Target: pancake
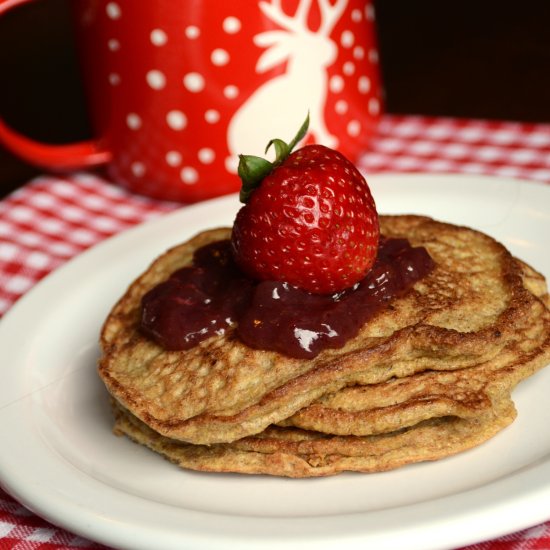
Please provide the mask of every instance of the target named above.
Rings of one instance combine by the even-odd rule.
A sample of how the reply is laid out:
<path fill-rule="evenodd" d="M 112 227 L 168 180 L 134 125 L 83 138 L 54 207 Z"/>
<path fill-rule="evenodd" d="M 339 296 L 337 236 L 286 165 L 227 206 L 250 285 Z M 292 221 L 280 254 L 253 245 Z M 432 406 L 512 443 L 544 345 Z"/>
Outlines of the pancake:
<path fill-rule="evenodd" d="M 418 462 L 438 460 L 480 445 L 494 436 L 514 420 L 516 413 L 512 402 L 505 398 L 494 402 L 488 414 L 470 419 L 448 416 L 424 421 L 412 427 L 386 434 L 360 437 L 350 436 L 334 436 L 293 428 L 268 427 L 264 432 L 230 443 L 221 443 L 210 445 L 195 445 L 168 438 L 159 434 L 119 405 L 115 403 L 115 434 L 125 435 L 135 442 L 145 446 L 184 469 L 212 472 L 228 472 L 246 474 L 265 474 L 295 478 L 328 476 L 346 471 L 371 473 L 385 471 Z"/>
<path fill-rule="evenodd" d="M 202 471 L 276 475 L 290 477 L 312 477 L 334 475 L 345 471 L 372 472 L 385 471 L 413 463 L 442 459 L 482 444 L 510 424 L 516 415 L 510 392 L 520 381 L 538 370 L 545 360 L 540 354 L 525 352 L 514 357 L 511 352 L 501 354 L 498 360 L 457 371 L 430 371 L 373 385 L 347 388 L 321 399 L 282 423 L 286 427 L 270 426 L 262 433 L 233 442 L 210 445 L 194 445 L 161 436 L 113 400 L 115 423 L 114 431 L 158 453 L 182 468 Z M 314 429 L 320 427 L 334 432 L 321 433 Z"/>
<path fill-rule="evenodd" d="M 414 425 L 424 420 L 438 417 L 455 416 L 465 419 L 471 419 L 487 413 L 496 397 L 511 399 L 511 393 L 517 384 L 550 362 L 550 336 L 548 331 L 539 331 L 535 329 L 524 342 L 513 341 L 494 358 L 477 366 L 451 371 L 427 371 L 403 378 L 396 378 L 380 384 L 347 387 L 335 393 L 326 395 L 277 424 L 337 435 L 369 435 L 389 432 Z"/>
<path fill-rule="evenodd" d="M 325 396 L 277 424 L 282 427 L 293 427 L 335 435 L 355 435 L 360 436 L 387 433 L 415 425 L 425 420 L 449 416 L 471 419 L 484 415 L 492 408 L 488 381 L 483 377 L 484 372 L 472 367 L 458 371 L 422 373 L 377 384 L 345 388 L 335 393 Z"/>
<path fill-rule="evenodd" d="M 428 371 L 457 371 L 498 360 L 501 354 L 524 348 L 536 370 L 549 361 L 550 314 L 545 304 L 524 286 L 524 280 L 540 293 L 540 282 L 535 271 L 515 260 L 503 246 L 488 236 L 469 228 L 454 226 L 418 216 L 380 216 L 381 230 L 388 237 L 405 237 L 415 246 L 425 246 L 436 264 L 435 269 L 404 296 L 393 301 L 360 330 L 359 334 L 340 349 L 326 350 L 311 360 L 293 359 L 278 353 L 252 349 L 240 342 L 233 331 L 207 339 L 190 350 L 166 351 L 142 335 L 138 328 L 141 296 L 175 270 L 190 263 L 194 251 L 205 244 L 230 237 L 230 229 L 209 230 L 165 253 L 139 278 L 133 283 L 108 316 L 101 334 L 102 357 L 99 366 L 99 373 L 109 391 L 125 410 L 161 436 L 199 445 L 227 443 L 265 432 L 268 427 L 283 421 L 327 395 L 334 394 L 352 386 L 374 385 Z M 432 418 L 428 421 L 457 433 L 449 424 Z M 503 419 L 496 418 L 486 430 L 492 434 Z M 480 422 L 477 415 L 473 420 L 452 416 L 456 422 Z M 503 391 L 499 396 L 505 402 L 509 395 Z M 464 437 L 477 442 L 479 436 Z M 290 429 L 269 427 L 273 431 Z"/>

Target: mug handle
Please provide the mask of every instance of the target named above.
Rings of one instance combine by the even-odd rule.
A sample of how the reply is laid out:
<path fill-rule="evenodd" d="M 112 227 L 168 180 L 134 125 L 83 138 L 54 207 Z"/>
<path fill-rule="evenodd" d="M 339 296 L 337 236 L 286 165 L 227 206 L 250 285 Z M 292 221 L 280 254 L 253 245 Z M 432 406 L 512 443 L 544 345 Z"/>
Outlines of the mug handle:
<path fill-rule="evenodd" d="M 0 118 L 0 142 L 13 153 L 31 164 L 44 168 L 57 170 L 81 168 L 95 166 L 109 162 L 112 156 L 111 152 L 104 148 L 95 140 L 88 140 L 69 144 L 55 145 L 43 143 L 24 136 L 8 126 Z M 0 0 L 0 16 L 9 10 L 20 5 L 28 3 L 35 0 Z"/>

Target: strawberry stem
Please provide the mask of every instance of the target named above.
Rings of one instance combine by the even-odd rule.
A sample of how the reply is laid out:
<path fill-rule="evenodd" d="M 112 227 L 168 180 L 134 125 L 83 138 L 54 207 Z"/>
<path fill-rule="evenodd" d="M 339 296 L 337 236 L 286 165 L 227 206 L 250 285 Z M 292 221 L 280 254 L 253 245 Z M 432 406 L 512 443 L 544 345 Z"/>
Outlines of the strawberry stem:
<path fill-rule="evenodd" d="M 293 150 L 296 145 L 304 138 L 307 132 L 309 125 L 309 111 L 306 117 L 306 118 L 302 124 L 302 125 L 296 135 L 290 143 L 289 146 L 289 153 Z"/>
<path fill-rule="evenodd" d="M 266 146 L 265 154 L 273 144 L 275 151 L 275 160 L 272 162 L 260 157 L 252 155 L 239 155 L 238 174 L 242 182 L 239 198 L 241 202 L 246 203 L 255 189 L 261 184 L 262 180 L 286 159 L 290 154 L 294 148 L 306 135 L 309 125 L 309 113 L 294 138 L 288 144 L 279 138 L 272 139 Z"/>

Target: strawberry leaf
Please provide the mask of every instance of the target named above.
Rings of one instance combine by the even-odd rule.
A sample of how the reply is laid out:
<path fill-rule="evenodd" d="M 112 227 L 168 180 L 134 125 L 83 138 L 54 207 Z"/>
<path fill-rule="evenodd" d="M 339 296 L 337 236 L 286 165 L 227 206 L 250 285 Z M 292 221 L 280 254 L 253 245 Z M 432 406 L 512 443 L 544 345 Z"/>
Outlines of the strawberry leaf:
<path fill-rule="evenodd" d="M 289 156 L 293 149 L 306 135 L 309 125 L 309 111 L 308 115 L 294 138 L 289 144 L 278 138 L 270 140 L 265 150 L 266 153 L 272 145 L 275 150 L 275 160 L 272 162 L 257 156 L 251 155 L 239 155 L 238 174 L 242 182 L 239 198 L 241 202 L 246 203 L 253 192 L 261 183 L 263 179 L 285 160 Z"/>
<path fill-rule="evenodd" d="M 276 157 L 273 163 L 275 166 L 283 162 L 290 153 L 290 149 L 288 144 L 280 139 L 271 139 L 266 148 L 265 151 L 266 154 L 272 144 L 274 146 L 275 150 Z"/>
<path fill-rule="evenodd" d="M 260 184 L 263 179 L 270 173 L 273 168 L 273 164 L 265 159 L 251 155 L 239 155 L 238 174 L 242 182 L 239 198 L 241 202 L 246 203 L 252 193 Z"/>

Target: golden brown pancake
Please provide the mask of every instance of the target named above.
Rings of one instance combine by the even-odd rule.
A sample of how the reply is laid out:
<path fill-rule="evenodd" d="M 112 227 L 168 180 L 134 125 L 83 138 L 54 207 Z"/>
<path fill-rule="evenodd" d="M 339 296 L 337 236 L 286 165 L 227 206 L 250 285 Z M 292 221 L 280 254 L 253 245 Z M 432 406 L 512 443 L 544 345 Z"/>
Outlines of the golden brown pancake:
<path fill-rule="evenodd" d="M 115 434 L 128 436 L 132 440 L 153 450 L 184 469 L 212 472 L 228 472 L 250 474 L 267 474 L 294 478 L 328 476 L 347 471 L 372 473 L 389 470 L 416 462 L 437 460 L 464 451 L 481 444 L 495 435 L 513 421 L 516 415 L 513 403 L 508 399 L 504 398 L 495 402 L 486 415 L 469 419 L 449 416 L 424 421 L 412 427 L 385 434 L 360 437 L 350 436 L 334 436 L 293 428 L 268 427 L 264 432 L 230 443 L 221 443 L 210 445 L 195 445 L 168 438 L 157 433 L 119 405 L 115 405 Z"/>
<path fill-rule="evenodd" d="M 542 356 L 524 353 L 514 358 L 512 353 L 503 353 L 498 361 L 456 371 L 430 371 L 369 386 L 355 386 L 325 397 L 282 422 L 288 427 L 270 426 L 261 433 L 232 442 L 209 445 L 193 445 L 162 436 L 147 426 L 114 400 L 115 432 L 149 448 L 183 468 L 202 471 L 276 475 L 291 477 L 327 476 L 345 471 L 370 472 L 384 471 L 412 463 L 440 459 L 466 450 L 485 442 L 511 423 L 517 415 L 510 394 L 516 384 L 540 368 Z M 320 426 L 325 433 L 316 431 Z"/>
<path fill-rule="evenodd" d="M 456 371 L 490 363 L 491 369 L 508 368 L 520 350 L 533 366 L 531 370 L 517 370 L 526 376 L 549 362 L 550 314 L 545 304 L 524 286 L 523 280 L 540 294 L 545 292 L 535 271 L 514 259 L 501 244 L 479 232 L 417 216 L 381 216 L 381 232 L 389 237 L 405 237 L 415 246 L 425 246 L 436 263 L 435 269 L 404 296 L 393 301 L 342 348 L 327 350 L 310 360 L 293 359 L 275 352 L 251 349 L 239 341 L 234 332 L 210 338 L 190 350 L 166 351 L 142 335 L 138 329 L 140 301 L 145 292 L 168 277 L 175 270 L 190 263 L 194 251 L 205 244 L 229 237 L 230 229 L 222 229 L 205 232 L 164 254 L 132 285 L 107 318 L 101 335 L 102 357 L 98 370 L 109 391 L 123 407 L 153 430 L 168 438 L 196 444 L 227 443 L 263 432 L 271 425 L 281 422 L 328 395 L 335 394 L 351 386 L 379 384 L 429 371 Z M 475 414 L 473 420 L 456 417 L 452 423 L 428 420 L 455 434 L 464 432 L 450 427 L 481 420 Z M 493 433 L 504 420 L 497 416 L 485 431 Z M 474 434 L 463 437 L 465 442 L 487 438 Z M 498 393 L 498 403 L 508 401 L 508 392 Z M 269 428 L 277 433 L 292 433 L 283 428 Z"/>
<path fill-rule="evenodd" d="M 521 342 L 513 341 L 495 357 L 476 366 L 450 371 L 427 371 L 402 378 L 395 378 L 382 383 L 344 388 L 336 393 L 326 395 L 277 424 L 337 435 L 369 435 L 389 432 L 414 425 L 424 420 L 453 415 L 467 420 L 486 414 L 495 399 L 505 397 L 511 400 L 511 392 L 517 384 L 547 364 L 550 359 L 548 334 L 533 332 L 532 336 Z M 540 353 L 540 348 L 547 348 L 547 353 Z"/>

